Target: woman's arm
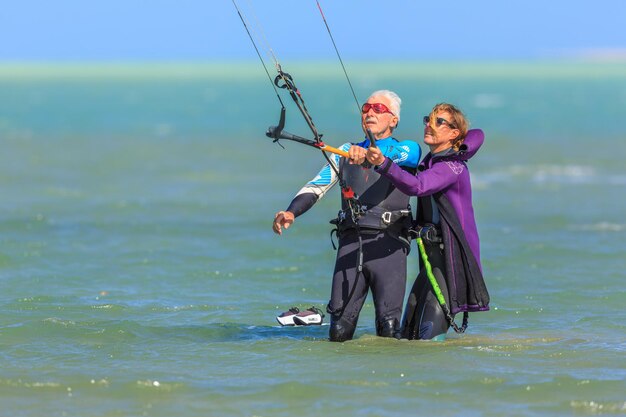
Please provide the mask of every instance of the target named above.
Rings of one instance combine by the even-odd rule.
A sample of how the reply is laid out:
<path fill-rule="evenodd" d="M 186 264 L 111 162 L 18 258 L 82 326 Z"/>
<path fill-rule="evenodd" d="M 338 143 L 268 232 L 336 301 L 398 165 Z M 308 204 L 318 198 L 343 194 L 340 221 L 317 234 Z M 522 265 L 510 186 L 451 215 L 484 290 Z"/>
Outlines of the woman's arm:
<path fill-rule="evenodd" d="M 453 161 L 444 161 L 436 163 L 430 168 L 420 172 L 414 175 L 404 170 L 387 158 L 386 157 L 384 162 L 376 168 L 377 172 L 389 180 L 401 191 L 408 195 L 417 196 L 427 196 L 446 189 L 457 181 L 459 175 L 465 168 L 464 163 Z"/>

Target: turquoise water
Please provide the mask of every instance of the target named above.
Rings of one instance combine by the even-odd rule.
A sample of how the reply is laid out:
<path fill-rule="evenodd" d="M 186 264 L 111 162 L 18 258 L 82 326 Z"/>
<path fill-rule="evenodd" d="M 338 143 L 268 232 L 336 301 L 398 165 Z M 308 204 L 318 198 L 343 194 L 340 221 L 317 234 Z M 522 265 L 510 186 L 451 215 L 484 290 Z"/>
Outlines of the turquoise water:
<path fill-rule="evenodd" d="M 216 65 L 0 67 L 0 385 L 0 416 L 42 416 L 505 416 L 626 415 L 626 323 L 624 282 L 626 267 L 626 169 L 622 158 L 626 155 L 626 65 L 565 63 L 473 64 L 402 64 L 370 68 L 353 62 L 347 66 L 360 99 L 376 88 L 393 88 L 405 99 L 397 137 L 421 141 L 419 120 L 437 101 L 457 102 L 488 138 L 471 165 L 484 268 L 493 310 L 472 315 L 467 335 L 450 334 L 446 342 L 396 341 L 374 337 L 372 300 L 366 302 L 355 340 L 337 345 L 326 340 L 328 327 L 279 328 L 273 317 L 291 306 L 326 305 L 334 256 L 328 234 L 339 204 L 336 190 L 279 238 L 270 231 L 274 212 L 285 207 L 299 187 L 316 173 L 324 160 L 315 150 L 285 142 L 285 151 L 264 137 L 266 127 L 277 122 L 279 105 L 260 65 Z M 338 65 L 283 65 L 292 73 L 325 140 L 333 146 L 360 137 L 356 107 Z M 288 131 L 308 134 L 294 107 L 288 106 Z M 416 250 L 412 252 L 409 276 L 416 275 Z"/>

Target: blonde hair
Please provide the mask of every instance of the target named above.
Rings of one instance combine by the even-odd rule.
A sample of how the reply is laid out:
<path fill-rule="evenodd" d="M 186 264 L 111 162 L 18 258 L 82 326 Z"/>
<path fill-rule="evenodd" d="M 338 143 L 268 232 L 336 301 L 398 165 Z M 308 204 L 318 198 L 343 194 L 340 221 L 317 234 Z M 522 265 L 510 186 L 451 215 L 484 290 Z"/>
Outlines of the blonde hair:
<path fill-rule="evenodd" d="M 448 112 L 451 116 L 450 125 L 451 128 L 459 130 L 459 134 L 452 144 L 455 151 L 458 151 L 466 136 L 469 127 L 469 123 L 462 111 L 452 104 L 446 103 L 439 103 L 434 106 L 430 114 L 431 123 L 434 123 L 437 113 L 442 112 Z"/>

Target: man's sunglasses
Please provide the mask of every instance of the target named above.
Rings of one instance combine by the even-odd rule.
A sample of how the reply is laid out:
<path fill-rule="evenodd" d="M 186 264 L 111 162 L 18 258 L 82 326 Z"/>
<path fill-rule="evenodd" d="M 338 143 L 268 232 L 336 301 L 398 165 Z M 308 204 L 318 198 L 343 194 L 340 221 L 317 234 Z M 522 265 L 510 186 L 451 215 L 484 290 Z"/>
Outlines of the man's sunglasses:
<path fill-rule="evenodd" d="M 436 126 L 439 127 L 443 124 L 449 125 L 448 126 L 452 129 L 456 129 L 456 127 L 445 119 L 440 117 L 436 117 L 435 122 Z M 423 120 L 424 125 L 428 125 L 430 122 L 430 116 L 425 116 L 424 115 Z"/>
<path fill-rule="evenodd" d="M 389 113 L 393 115 L 395 115 L 390 110 L 388 107 L 381 103 L 364 103 L 361 109 L 361 110 L 363 114 L 367 113 L 372 108 L 374 112 L 378 114 Z"/>

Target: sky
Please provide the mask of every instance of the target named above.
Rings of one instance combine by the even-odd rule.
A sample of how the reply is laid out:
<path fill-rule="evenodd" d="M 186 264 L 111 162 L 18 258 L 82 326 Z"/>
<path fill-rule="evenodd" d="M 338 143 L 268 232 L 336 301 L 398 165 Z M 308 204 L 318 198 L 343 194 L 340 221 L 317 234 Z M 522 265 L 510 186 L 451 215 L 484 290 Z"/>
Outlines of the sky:
<path fill-rule="evenodd" d="M 393 60 L 500 60 L 574 58 L 615 59 L 626 60 L 626 0 L 452 0 L 445 2 L 410 0 L 319 0 L 343 59 L 380 61 Z M 115 61 L 204 62 L 258 59 L 232 0 L 61 0 L 53 1 L 31 0 L 2 1 L 0 12 L 0 62 L 85 62 Z M 337 59 L 315 0 L 236 0 L 263 55 L 267 58 L 270 48 L 279 59 L 316 60 Z"/>

